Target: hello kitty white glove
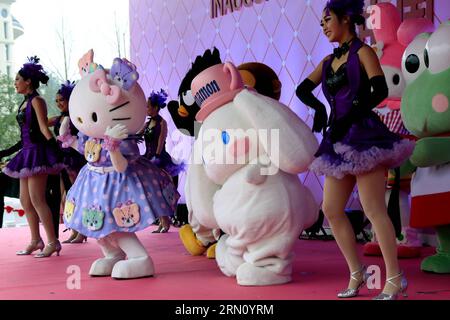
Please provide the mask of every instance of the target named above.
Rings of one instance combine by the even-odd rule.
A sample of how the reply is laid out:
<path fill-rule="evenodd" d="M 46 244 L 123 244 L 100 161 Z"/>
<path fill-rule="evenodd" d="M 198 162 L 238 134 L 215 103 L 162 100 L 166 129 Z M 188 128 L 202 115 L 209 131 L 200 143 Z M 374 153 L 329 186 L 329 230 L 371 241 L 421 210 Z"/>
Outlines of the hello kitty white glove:
<path fill-rule="evenodd" d="M 122 124 L 118 124 L 113 127 L 108 126 L 105 131 L 104 136 L 104 143 L 102 144 L 103 148 L 109 151 L 113 151 L 117 150 L 122 140 L 126 139 L 128 136 L 128 130 L 126 126 Z"/>
<path fill-rule="evenodd" d="M 118 124 L 113 127 L 108 126 L 105 131 L 105 136 L 110 136 L 108 137 L 112 138 L 119 140 L 122 140 L 128 137 L 128 130 L 126 126 L 122 124 Z"/>
<path fill-rule="evenodd" d="M 70 129 L 70 118 L 66 116 L 61 123 L 60 130 L 59 128 L 59 133 L 61 136 L 67 134 L 67 133 Z"/>
<path fill-rule="evenodd" d="M 59 130 L 59 135 L 56 139 L 62 142 L 62 147 L 65 148 L 69 148 L 77 138 L 76 136 L 72 136 L 70 130 L 70 118 L 68 117 L 64 117 Z"/>

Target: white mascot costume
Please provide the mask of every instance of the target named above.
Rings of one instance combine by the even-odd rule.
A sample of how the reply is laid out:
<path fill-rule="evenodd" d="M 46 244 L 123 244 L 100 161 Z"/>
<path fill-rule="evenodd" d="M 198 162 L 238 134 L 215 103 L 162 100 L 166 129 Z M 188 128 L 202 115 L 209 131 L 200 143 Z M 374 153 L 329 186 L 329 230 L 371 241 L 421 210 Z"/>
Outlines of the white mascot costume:
<path fill-rule="evenodd" d="M 209 229 L 221 229 L 225 234 L 219 239 L 216 249 L 216 260 L 222 272 L 228 276 L 236 276 L 238 284 L 252 286 L 281 284 L 291 281 L 293 254 L 293 246 L 302 231 L 312 225 L 318 218 L 318 207 L 309 189 L 302 185 L 297 174 L 306 171 L 318 146 L 317 140 L 308 127 L 286 106 L 275 100 L 245 89 L 240 75 L 233 63 L 214 65 L 200 73 L 192 82 L 192 93 L 201 108 L 195 119 L 203 123 L 198 138 L 195 142 L 190 166 L 187 173 L 186 198 L 188 209 L 199 224 Z"/>

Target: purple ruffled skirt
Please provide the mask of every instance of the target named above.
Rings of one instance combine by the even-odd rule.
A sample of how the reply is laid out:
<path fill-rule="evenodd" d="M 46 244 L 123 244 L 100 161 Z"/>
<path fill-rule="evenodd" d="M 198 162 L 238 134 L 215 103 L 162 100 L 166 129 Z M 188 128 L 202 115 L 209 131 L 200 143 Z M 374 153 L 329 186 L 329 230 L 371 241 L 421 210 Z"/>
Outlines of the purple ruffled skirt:
<path fill-rule="evenodd" d="M 74 149 L 72 148 L 61 148 L 60 150 L 63 158 L 63 162 L 66 167 L 66 169 L 77 173 L 81 170 L 86 163 L 84 156 Z"/>
<path fill-rule="evenodd" d="M 178 175 L 183 171 L 185 170 L 185 165 L 183 161 L 179 164 L 174 163 L 170 155 L 164 150 L 161 154 L 159 158 L 152 160 L 152 163 L 161 169 L 165 170 L 171 177 L 174 177 Z"/>
<path fill-rule="evenodd" d="M 10 160 L 6 167 L 2 170 L 5 174 L 13 178 L 27 178 L 31 176 L 42 174 L 58 174 L 65 166 L 58 158 L 58 156 L 52 148 L 43 143 L 39 143 L 35 144 L 30 144 L 23 147 L 14 158 Z"/>
<path fill-rule="evenodd" d="M 316 154 L 316 158 L 309 167 L 309 169 L 319 175 L 333 176 L 340 179 L 347 175 L 359 175 L 371 171 L 379 166 L 387 168 L 394 168 L 399 166 L 410 157 L 414 149 L 415 142 L 401 137 L 389 131 L 387 127 L 378 118 L 375 114 L 367 118 L 361 120 L 353 125 L 341 141 L 334 143 L 330 140 L 329 131 L 326 132 L 322 141 Z"/>

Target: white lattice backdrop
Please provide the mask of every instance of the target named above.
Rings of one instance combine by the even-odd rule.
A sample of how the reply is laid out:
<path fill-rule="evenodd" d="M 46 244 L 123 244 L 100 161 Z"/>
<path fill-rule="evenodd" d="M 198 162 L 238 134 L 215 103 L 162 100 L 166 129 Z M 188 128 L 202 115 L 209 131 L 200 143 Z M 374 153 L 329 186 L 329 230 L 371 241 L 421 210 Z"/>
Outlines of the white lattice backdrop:
<path fill-rule="evenodd" d="M 175 99 L 180 82 L 195 57 L 209 48 L 216 47 L 220 50 L 222 60 L 228 60 L 238 64 L 250 61 L 264 62 L 276 71 L 283 85 L 281 101 L 289 106 L 308 124 L 313 124 L 309 110 L 295 97 L 295 88 L 314 68 L 326 54 L 333 48 L 322 34 L 319 23 L 325 0 L 272 0 L 214 19 L 210 19 L 210 0 L 130 0 L 131 59 L 137 66 L 141 76 L 140 81 L 147 95 L 153 90 L 166 89 L 170 98 Z M 171 133 L 168 138 L 167 147 L 172 156 L 187 158 L 190 148 L 190 139 L 181 136 L 175 128 L 166 110 L 160 113 L 169 123 Z M 302 180 L 313 192 L 317 200 L 321 203 L 323 179 L 309 172 L 300 176 Z M 436 23 L 450 18 L 450 0 L 435 0 Z M 359 207 L 356 192 L 348 204 L 352 207 Z M 323 100 L 321 92 L 318 88 L 317 92 Z M 181 176 L 181 186 L 184 180 Z"/>

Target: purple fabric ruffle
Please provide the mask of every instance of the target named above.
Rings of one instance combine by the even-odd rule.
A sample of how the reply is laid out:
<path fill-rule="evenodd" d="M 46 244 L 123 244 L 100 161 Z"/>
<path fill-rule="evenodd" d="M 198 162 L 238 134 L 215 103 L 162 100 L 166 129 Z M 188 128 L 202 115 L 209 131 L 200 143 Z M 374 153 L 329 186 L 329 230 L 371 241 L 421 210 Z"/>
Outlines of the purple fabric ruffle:
<path fill-rule="evenodd" d="M 20 179 L 42 174 L 58 174 L 61 170 L 65 168 L 65 164 L 60 163 L 50 167 L 44 166 L 40 167 L 28 168 L 23 168 L 19 171 L 15 171 L 11 170 L 7 167 L 3 168 L 3 173 L 13 178 L 15 178 Z"/>
<path fill-rule="evenodd" d="M 59 150 L 54 150 L 49 144 L 41 143 L 37 143 L 35 144 L 29 144 L 24 146 L 16 155 L 13 159 L 11 159 L 3 170 L 4 173 L 13 178 L 26 178 L 34 175 L 43 174 L 58 174 L 61 170 L 65 168 L 65 164 L 62 161 L 61 156 L 57 154 Z"/>
<path fill-rule="evenodd" d="M 185 171 L 185 163 L 183 162 L 179 164 L 173 164 L 175 163 L 169 164 L 165 165 L 167 166 L 162 167 L 170 176 L 174 177 L 178 175 L 182 172 Z"/>
<path fill-rule="evenodd" d="M 359 175 L 370 171 L 380 165 L 387 168 L 394 168 L 399 166 L 410 157 L 414 149 L 415 143 L 407 139 L 403 139 L 394 143 L 391 149 L 383 149 L 375 146 L 363 151 L 358 151 L 350 146 L 338 142 L 333 145 L 334 150 L 340 159 L 333 159 L 325 153 L 314 160 L 308 169 L 319 175 L 333 176 L 340 179 L 347 175 Z"/>

